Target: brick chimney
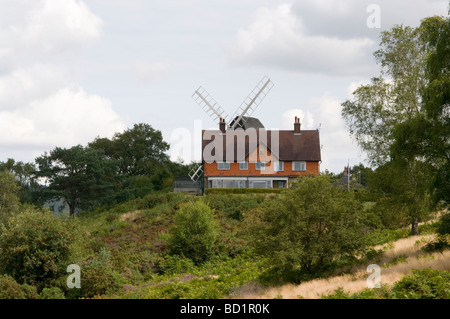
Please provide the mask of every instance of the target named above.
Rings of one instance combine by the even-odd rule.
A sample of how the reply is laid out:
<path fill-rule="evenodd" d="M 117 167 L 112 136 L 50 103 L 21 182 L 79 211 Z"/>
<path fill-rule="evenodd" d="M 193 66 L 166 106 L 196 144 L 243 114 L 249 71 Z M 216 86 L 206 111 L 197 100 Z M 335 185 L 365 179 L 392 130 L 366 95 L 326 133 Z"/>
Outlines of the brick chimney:
<path fill-rule="evenodd" d="M 225 133 L 226 127 L 225 129 L 226 125 L 225 121 L 222 117 L 221 119 L 220 117 L 219 128 L 222 133 Z"/>
<path fill-rule="evenodd" d="M 299 119 L 296 115 L 295 117 L 294 128 L 294 133 L 300 133 L 301 126 L 300 121 L 300 117 Z"/>

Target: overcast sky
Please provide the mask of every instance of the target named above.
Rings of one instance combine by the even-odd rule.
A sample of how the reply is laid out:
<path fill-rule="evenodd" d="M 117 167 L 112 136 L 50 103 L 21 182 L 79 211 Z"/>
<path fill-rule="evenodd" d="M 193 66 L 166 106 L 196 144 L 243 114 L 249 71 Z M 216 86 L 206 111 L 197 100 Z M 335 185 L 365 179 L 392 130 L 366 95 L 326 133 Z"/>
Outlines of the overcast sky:
<path fill-rule="evenodd" d="M 162 131 L 164 139 L 172 145 L 169 155 L 175 160 L 180 154 L 186 162 L 200 158 L 198 146 L 199 130 L 218 127 L 190 97 L 201 84 L 231 116 L 265 74 L 275 85 L 254 113 L 268 129 L 293 129 L 294 117 L 300 116 L 303 129 L 320 129 L 322 156 L 321 169 L 340 173 L 349 160 L 352 166 L 364 161 L 365 156 L 351 139 L 340 115 L 341 105 L 358 85 L 380 74 L 372 54 L 377 48 L 380 32 L 398 24 L 417 26 L 423 18 L 435 15 L 447 16 L 448 0 L 398 0 L 394 1 L 336 0 L 275 1 L 255 0 L 28 0 L 0 0 L 0 162 L 9 158 L 29 162 L 56 147 L 69 147 L 79 144 L 85 145 L 97 137 L 111 137 L 116 132 L 121 132 L 137 123 L 147 123 Z"/>

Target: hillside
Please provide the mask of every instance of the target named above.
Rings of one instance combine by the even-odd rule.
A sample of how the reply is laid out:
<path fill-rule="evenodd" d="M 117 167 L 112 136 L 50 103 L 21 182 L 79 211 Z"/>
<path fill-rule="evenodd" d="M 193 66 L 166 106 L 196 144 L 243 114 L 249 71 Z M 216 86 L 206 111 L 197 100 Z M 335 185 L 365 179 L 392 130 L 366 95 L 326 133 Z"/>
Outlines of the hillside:
<path fill-rule="evenodd" d="M 367 287 L 366 281 L 368 274 L 365 269 L 371 262 L 381 266 L 381 284 L 391 285 L 416 269 L 429 268 L 450 271 L 450 251 L 428 253 L 420 249 L 435 238 L 432 225 L 421 225 L 422 235 L 409 237 L 407 229 L 387 230 L 374 236 L 380 244 L 373 247 L 376 253 L 374 259 L 364 259 L 364 264 L 349 265 L 321 278 L 301 283 L 300 285 L 289 284 L 281 285 L 264 281 L 264 275 L 269 269 L 264 258 L 254 255 L 249 245 L 248 217 L 257 212 L 259 206 L 268 195 L 258 194 L 236 195 L 210 195 L 199 198 L 180 194 L 169 193 L 149 196 L 144 198 L 81 215 L 80 220 L 91 235 L 79 246 L 80 263 L 85 264 L 87 260 L 107 264 L 109 276 L 114 279 L 110 286 L 90 293 L 87 297 L 130 298 L 299 298 L 319 298 L 323 295 L 332 294 L 337 288 L 353 294 Z M 213 258 L 199 265 L 195 265 L 190 259 L 171 254 L 166 248 L 175 212 L 188 201 L 204 201 L 213 209 L 220 224 L 219 236 L 213 248 Z"/>
<path fill-rule="evenodd" d="M 413 270 L 425 269 L 429 268 L 439 270 L 450 271 L 450 251 L 428 253 L 422 250 L 426 243 L 435 239 L 435 235 L 418 235 L 400 239 L 389 244 L 376 247 L 376 249 L 383 249 L 383 254 L 375 261 L 381 268 L 381 284 L 391 286 L 396 282 L 400 280 L 407 275 L 411 275 Z M 282 286 L 263 289 L 259 292 L 244 293 L 240 297 L 253 299 L 262 298 L 266 299 L 275 298 L 295 299 L 297 298 L 316 299 L 331 294 L 340 289 L 351 294 L 359 292 L 367 288 L 367 279 L 370 274 L 366 271 L 366 267 L 361 266 L 353 269 L 348 273 L 341 275 L 331 276 L 327 278 L 311 280 L 298 285 L 288 284 Z"/>

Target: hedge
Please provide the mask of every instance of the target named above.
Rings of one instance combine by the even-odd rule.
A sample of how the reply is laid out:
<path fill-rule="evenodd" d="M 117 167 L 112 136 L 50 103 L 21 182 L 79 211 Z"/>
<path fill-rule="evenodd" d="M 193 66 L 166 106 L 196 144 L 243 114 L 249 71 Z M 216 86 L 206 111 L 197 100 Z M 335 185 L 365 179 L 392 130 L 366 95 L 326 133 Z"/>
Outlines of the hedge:
<path fill-rule="evenodd" d="M 241 194 L 262 193 L 279 193 L 283 191 L 285 189 L 281 188 L 272 188 L 268 189 L 258 188 L 211 188 L 209 189 L 205 189 L 205 195 L 218 194 Z"/>

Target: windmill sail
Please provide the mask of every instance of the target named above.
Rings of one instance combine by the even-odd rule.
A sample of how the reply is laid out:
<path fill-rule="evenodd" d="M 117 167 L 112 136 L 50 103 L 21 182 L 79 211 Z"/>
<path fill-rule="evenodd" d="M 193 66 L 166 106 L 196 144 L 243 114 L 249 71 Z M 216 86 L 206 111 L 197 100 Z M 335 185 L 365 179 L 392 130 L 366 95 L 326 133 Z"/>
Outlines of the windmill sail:
<path fill-rule="evenodd" d="M 192 168 L 188 174 L 192 181 L 196 181 L 200 178 L 203 173 L 203 167 L 200 163 L 198 166 Z"/>
<path fill-rule="evenodd" d="M 210 95 L 205 89 L 200 86 L 194 93 L 192 97 L 211 118 L 216 122 L 219 118 L 223 118 L 228 123 L 228 115 L 222 108 Z"/>
<path fill-rule="evenodd" d="M 240 106 L 235 113 L 232 118 L 233 119 L 229 126 L 234 130 L 238 125 L 241 126 L 245 122 L 247 118 L 251 116 L 251 115 L 259 105 L 271 89 L 273 86 L 273 82 L 265 75 L 263 78 L 256 86 L 243 102 Z"/>

